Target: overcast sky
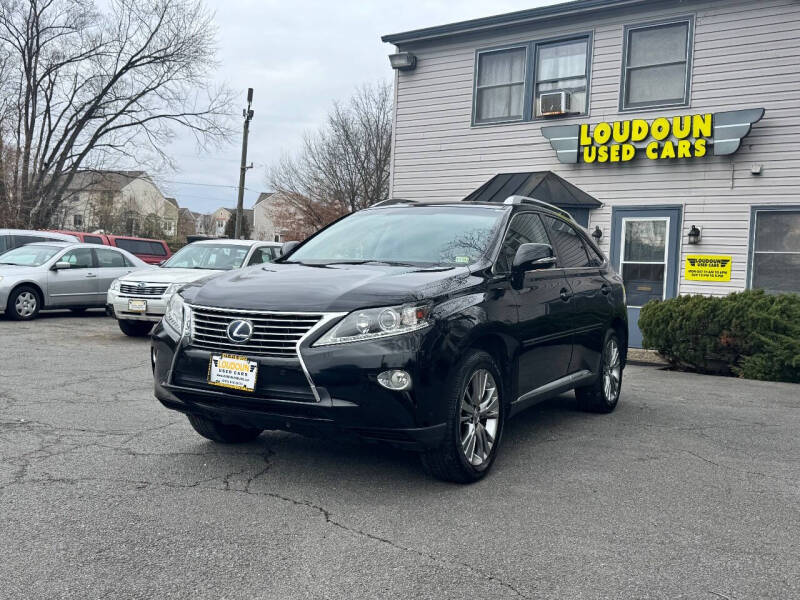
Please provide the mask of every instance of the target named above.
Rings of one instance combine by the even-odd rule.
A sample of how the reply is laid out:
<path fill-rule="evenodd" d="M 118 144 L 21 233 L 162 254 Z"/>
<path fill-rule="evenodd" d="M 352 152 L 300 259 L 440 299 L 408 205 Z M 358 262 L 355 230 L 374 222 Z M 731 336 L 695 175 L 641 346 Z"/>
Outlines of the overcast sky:
<path fill-rule="evenodd" d="M 234 107 L 237 113 L 244 107 L 247 87 L 253 87 L 255 116 L 251 124 L 248 158 L 255 166 L 247 174 L 245 206 L 251 207 L 259 191 L 267 191 L 266 169 L 284 154 L 296 151 L 304 131 L 314 130 L 322 124 L 334 100 L 347 100 L 357 85 L 384 80 L 391 81 L 393 76 L 387 57 L 393 47 L 380 41 L 380 35 L 557 3 L 553 0 L 405 0 L 401 1 L 317 0 L 205 0 L 216 13 L 220 66 L 216 78 L 241 94 L 241 104 Z M 164 174 L 158 179 L 165 195 L 174 195 L 181 205 L 200 212 L 209 212 L 220 206 L 236 206 L 241 136 L 239 132 L 230 145 L 212 153 L 198 155 L 192 136 L 182 136 L 171 145 L 170 152 L 179 168 L 178 172 Z"/>

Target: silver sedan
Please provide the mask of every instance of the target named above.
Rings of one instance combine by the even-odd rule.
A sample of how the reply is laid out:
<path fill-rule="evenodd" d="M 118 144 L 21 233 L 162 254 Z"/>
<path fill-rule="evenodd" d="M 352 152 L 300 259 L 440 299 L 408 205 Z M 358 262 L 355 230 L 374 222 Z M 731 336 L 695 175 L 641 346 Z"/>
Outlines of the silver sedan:
<path fill-rule="evenodd" d="M 0 254 L 0 312 L 4 306 L 7 317 L 17 320 L 32 320 L 43 309 L 69 308 L 76 311 L 105 306 L 107 290 L 114 279 L 140 269 L 154 268 L 125 250 L 100 245 L 62 242 L 40 242 L 26 245 Z"/>

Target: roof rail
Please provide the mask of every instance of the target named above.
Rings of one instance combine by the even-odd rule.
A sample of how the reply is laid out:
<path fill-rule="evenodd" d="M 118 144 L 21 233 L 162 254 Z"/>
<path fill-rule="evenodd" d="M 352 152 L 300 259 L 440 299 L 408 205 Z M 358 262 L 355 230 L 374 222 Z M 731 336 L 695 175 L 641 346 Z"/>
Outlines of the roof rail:
<path fill-rule="evenodd" d="M 396 204 L 409 203 L 414 203 L 418 202 L 415 200 L 396 198 L 389 198 L 391 199 L 384 200 L 371 205 L 371 207 L 388 206 Z"/>
<path fill-rule="evenodd" d="M 511 195 L 504 202 L 504 204 L 509 205 L 532 204 L 544 207 L 563 216 L 572 221 L 574 221 L 574 219 L 570 213 L 564 209 L 544 201 L 529 197 L 518 195 Z"/>

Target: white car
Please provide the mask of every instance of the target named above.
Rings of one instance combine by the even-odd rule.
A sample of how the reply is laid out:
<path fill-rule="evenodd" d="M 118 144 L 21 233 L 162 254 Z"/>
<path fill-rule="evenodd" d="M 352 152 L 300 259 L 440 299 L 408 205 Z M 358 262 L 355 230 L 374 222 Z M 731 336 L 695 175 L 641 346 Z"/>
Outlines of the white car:
<path fill-rule="evenodd" d="M 282 243 L 247 240 L 216 239 L 194 242 L 184 247 L 162 264 L 160 269 L 135 271 L 112 282 L 107 295 L 107 305 L 110 314 L 116 318 L 122 332 L 130 336 L 142 336 L 148 334 L 154 323 L 160 321 L 165 312 L 170 296 L 183 285 L 225 271 L 270 262 L 281 254 Z"/>

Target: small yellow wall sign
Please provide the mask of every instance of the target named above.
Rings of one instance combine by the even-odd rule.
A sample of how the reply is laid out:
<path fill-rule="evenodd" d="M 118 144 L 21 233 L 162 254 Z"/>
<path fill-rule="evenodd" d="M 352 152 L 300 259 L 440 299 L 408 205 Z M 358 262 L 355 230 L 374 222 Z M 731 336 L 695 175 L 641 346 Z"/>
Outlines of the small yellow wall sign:
<path fill-rule="evenodd" d="M 730 281 L 731 277 L 732 257 L 728 255 L 687 255 L 685 261 L 685 280 L 690 281 Z"/>

